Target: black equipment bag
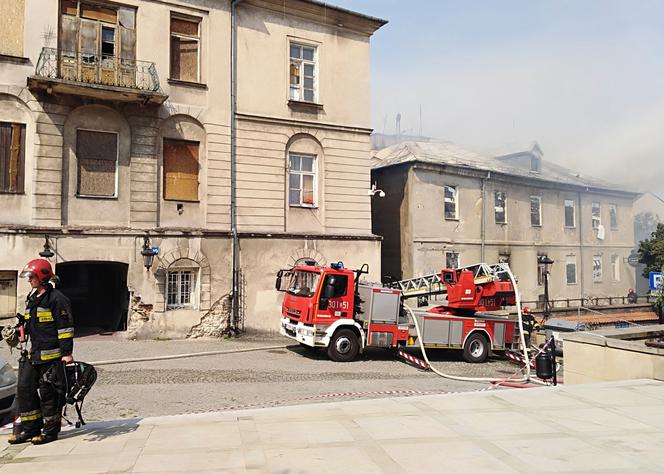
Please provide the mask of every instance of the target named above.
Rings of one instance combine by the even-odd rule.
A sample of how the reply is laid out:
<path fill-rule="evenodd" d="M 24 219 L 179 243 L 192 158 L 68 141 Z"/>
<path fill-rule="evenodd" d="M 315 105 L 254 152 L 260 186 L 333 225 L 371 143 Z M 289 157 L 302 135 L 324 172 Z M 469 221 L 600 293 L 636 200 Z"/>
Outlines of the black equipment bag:
<path fill-rule="evenodd" d="M 67 404 L 74 405 L 78 416 L 78 420 L 75 424 L 77 428 L 85 424 L 81 412 L 84 399 L 94 384 L 97 378 L 97 372 L 93 365 L 83 362 L 75 361 L 65 366 L 66 380 L 66 385 L 65 400 Z M 64 411 L 65 419 L 71 424 L 66 417 L 66 405 Z"/>

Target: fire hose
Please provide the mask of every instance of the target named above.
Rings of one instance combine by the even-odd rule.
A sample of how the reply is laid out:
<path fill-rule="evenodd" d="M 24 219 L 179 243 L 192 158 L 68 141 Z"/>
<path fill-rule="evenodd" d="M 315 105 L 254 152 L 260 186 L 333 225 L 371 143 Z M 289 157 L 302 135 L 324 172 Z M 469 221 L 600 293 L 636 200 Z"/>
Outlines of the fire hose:
<path fill-rule="evenodd" d="M 413 320 L 417 334 L 420 348 L 424 359 L 427 363 L 432 371 L 438 375 L 445 378 L 461 381 L 478 382 L 502 383 L 507 382 L 531 382 L 530 371 L 530 363 L 525 363 L 525 374 L 519 378 L 513 376 L 500 378 L 480 377 L 468 377 L 446 374 L 434 368 L 428 358 L 424 345 L 419 324 L 412 309 L 404 303 L 404 307 L 409 311 L 411 319 Z M 518 320 L 520 345 L 523 351 L 524 360 L 529 361 L 523 326 L 520 296 L 517 287 L 516 279 L 514 277 L 508 264 L 503 264 L 514 288 Z"/>

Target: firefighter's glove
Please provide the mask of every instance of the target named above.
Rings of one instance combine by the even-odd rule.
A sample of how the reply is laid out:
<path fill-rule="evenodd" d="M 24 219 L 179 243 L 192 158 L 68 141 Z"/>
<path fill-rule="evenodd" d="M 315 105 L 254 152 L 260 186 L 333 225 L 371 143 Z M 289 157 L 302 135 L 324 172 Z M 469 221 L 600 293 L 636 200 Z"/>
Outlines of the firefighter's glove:
<path fill-rule="evenodd" d="M 19 335 L 15 327 L 9 326 L 4 326 L 1 332 L 2 337 L 9 346 L 13 348 L 19 344 Z"/>

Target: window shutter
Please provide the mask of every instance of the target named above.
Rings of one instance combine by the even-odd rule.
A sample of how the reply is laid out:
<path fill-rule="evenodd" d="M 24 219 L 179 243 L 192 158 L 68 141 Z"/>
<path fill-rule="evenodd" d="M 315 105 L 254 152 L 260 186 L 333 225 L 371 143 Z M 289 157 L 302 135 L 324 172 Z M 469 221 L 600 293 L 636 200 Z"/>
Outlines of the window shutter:
<path fill-rule="evenodd" d="M 10 156 L 11 138 L 11 124 L 0 123 L 0 191 L 7 192 L 9 185 L 8 172 Z"/>
<path fill-rule="evenodd" d="M 25 125 L 18 125 L 18 133 L 20 134 L 19 145 L 18 170 L 16 190 L 17 193 L 24 193 L 25 169 L 25 141 L 26 129 Z"/>
<path fill-rule="evenodd" d="M 198 201 L 199 147 L 199 142 L 192 142 L 176 140 L 164 139 L 163 153 L 164 199 L 171 200 Z"/>

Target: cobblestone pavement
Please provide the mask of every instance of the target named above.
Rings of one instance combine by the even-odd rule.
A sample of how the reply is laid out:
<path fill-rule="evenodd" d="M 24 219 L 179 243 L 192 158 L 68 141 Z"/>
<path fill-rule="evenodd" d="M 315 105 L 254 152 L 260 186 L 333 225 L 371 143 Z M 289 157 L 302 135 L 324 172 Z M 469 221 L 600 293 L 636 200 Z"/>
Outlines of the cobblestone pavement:
<path fill-rule="evenodd" d="M 137 362 L 98 366 L 99 380 L 86 399 L 84 413 L 87 421 L 216 411 L 234 408 L 286 405 L 354 399 L 382 398 L 419 393 L 460 392 L 486 389 L 490 384 L 455 381 L 441 378 L 430 372 L 423 372 L 398 360 L 389 352 L 382 350 L 370 350 L 363 357 L 352 363 L 334 363 L 321 351 L 316 351 L 300 346 L 280 337 L 243 337 L 238 339 L 214 340 L 124 341 L 111 336 L 92 336 L 76 339 L 74 356 L 79 360 L 90 362 L 122 359 L 152 357 L 211 351 L 228 351 L 267 347 L 272 349 L 250 352 L 229 353 L 178 359 Z M 480 377 L 504 377 L 515 372 L 518 367 L 504 360 L 493 359 L 483 364 L 469 364 L 461 361 L 457 352 L 431 351 L 429 355 L 438 370 L 451 374 Z M 4 346 L 0 352 L 14 362 L 19 354 L 10 355 Z"/>

